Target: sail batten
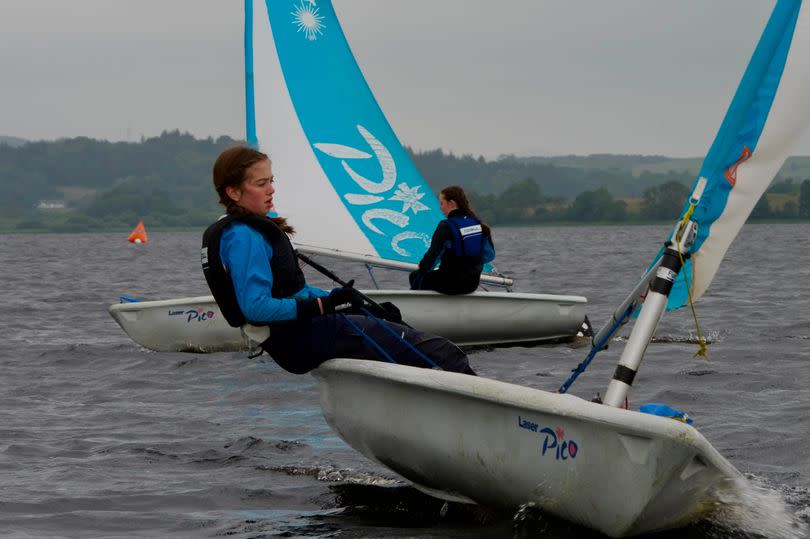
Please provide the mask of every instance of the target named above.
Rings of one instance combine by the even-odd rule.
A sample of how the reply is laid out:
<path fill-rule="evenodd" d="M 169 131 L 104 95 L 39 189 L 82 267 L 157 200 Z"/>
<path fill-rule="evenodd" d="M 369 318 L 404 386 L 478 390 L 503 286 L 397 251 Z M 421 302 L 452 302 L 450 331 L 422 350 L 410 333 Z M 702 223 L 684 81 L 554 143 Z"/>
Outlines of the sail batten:
<path fill-rule="evenodd" d="M 810 107 L 805 96 L 810 93 L 810 15 L 802 0 L 779 0 L 775 7 L 745 72 L 713 143 L 702 165 L 696 182 L 706 181 L 699 204 L 695 208 L 691 219 L 698 223 L 698 233 L 683 270 L 691 286 L 693 299 L 699 298 L 710 285 L 728 248 L 786 159 L 793 142 L 801 136 L 810 119 Z M 667 308 L 674 309 L 682 306 L 689 300 L 686 285 L 679 277 L 670 295 Z M 681 216 L 690 208 L 688 200 Z"/>

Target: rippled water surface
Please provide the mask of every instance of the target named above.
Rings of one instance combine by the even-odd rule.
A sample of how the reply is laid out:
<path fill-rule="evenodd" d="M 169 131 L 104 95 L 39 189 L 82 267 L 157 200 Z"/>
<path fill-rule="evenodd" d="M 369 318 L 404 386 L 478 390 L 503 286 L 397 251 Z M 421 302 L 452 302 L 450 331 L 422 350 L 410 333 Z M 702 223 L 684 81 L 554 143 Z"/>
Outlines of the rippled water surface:
<path fill-rule="evenodd" d="M 393 474 L 350 449 L 328 427 L 321 414 L 313 378 L 286 374 L 266 357 L 249 359 L 243 354 L 155 353 L 135 345 L 105 311 L 121 295 L 155 299 L 208 294 L 198 263 L 200 233 L 155 233 L 147 245 L 130 245 L 118 234 L 0 236 L 2 315 L 0 321 L 0 535 L 24 537 L 252 537 L 275 536 L 377 537 L 398 536 L 565 537 L 589 533 L 525 509 L 515 514 L 440 502 L 417 492 Z M 810 518 L 810 263 L 810 224 L 747 225 L 729 252 L 710 291 L 696 307 L 701 329 L 710 340 L 710 362 L 694 358 L 695 326 L 688 309 L 669 314 L 660 325 L 631 392 L 630 406 L 657 400 L 688 411 L 705 437 L 752 481 L 752 513 L 726 516 L 660 537 L 801 537 Z M 592 323 L 600 326 L 633 286 L 667 234 L 668 226 L 620 227 L 508 228 L 495 231 L 499 270 L 517 279 L 517 291 L 585 295 Z M 544 389 L 555 390 L 585 354 L 585 348 L 558 345 L 474 352 L 470 360 L 481 375 Z M 572 388 L 572 393 L 588 398 L 605 390 L 622 347 L 621 336 Z M 322 259 L 340 275 L 368 288 L 371 282 L 364 268 Z M 377 272 L 381 285 L 403 287 L 406 274 Z M 307 273 L 313 283 L 332 286 L 319 276 Z"/>

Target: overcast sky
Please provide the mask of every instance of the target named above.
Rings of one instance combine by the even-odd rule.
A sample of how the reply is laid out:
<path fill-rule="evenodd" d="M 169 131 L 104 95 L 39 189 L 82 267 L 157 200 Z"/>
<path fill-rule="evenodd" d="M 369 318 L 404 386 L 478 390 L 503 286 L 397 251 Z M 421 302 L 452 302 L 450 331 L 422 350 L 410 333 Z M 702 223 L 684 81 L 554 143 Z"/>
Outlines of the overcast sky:
<path fill-rule="evenodd" d="M 496 155 L 620 153 L 703 156 L 710 144 L 772 8 L 774 0 L 522 0 L 335 0 L 335 7 L 352 48 L 381 106 L 402 141 L 418 149 L 442 148 L 458 153 Z M 135 140 L 172 128 L 198 135 L 244 137 L 243 38 L 242 0 L 0 0 L 0 134 L 36 139 L 83 136 L 113 140 Z M 793 153 L 810 155 L 810 136 L 806 136 Z"/>

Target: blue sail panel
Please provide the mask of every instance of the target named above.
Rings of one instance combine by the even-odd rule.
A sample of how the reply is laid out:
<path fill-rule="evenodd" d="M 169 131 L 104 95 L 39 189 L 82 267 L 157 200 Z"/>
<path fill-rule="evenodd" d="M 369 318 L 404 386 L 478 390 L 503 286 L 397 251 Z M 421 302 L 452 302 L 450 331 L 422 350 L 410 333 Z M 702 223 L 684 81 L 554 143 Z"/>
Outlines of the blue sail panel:
<path fill-rule="evenodd" d="M 810 89 L 810 16 L 801 0 L 780 0 L 775 6 L 714 141 L 703 163 L 695 187 L 703 178 L 707 182 L 691 219 L 698 223 L 698 233 L 683 271 L 686 280 L 679 276 L 669 297 L 668 309 L 680 308 L 688 301 L 687 281 L 690 285 L 693 299 L 700 297 L 712 281 L 729 246 L 787 157 L 790 147 L 806 127 L 810 110 L 806 97 Z M 687 200 L 681 216 L 690 208 Z"/>
<path fill-rule="evenodd" d="M 268 64 L 276 62 L 275 87 L 252 92 L 256 110 L 248 110 L 248 139 L 251 140 L 250 125 L 254 122 L 258 145 L 272 153 L 274 170 L 285 166 L 284 175 L 294 177 L 296 184 L 290 188 L 279 174 L 279 212 L 284 215 L 294 214 L 293 223 L 300 231 L 297 241 L 315 246 L 340 248 L 397 261 L 418 262 L 429 244 L 432 233 L 442 217 L 437 199 L 419 173 L 384 116 L 355 60 L 330 2 L 266 0 L 266 9 L 254 10 L 253 17 L 263 19 L 253 24 L 253 28 L 271 33 L 272 43 L 261 44 L 255 36 L 250 56 L 257 86 L 260 82 L 258 71 L 268 69 Z M 278 98 L 269 92 L 279 93 L 292 104 L 292 114 L 269 108 L 265 103 Z M 301 200 L 317 199 L 329 199 L 315 211 L 301 206 Z M 290 140 L 278 140 L 290 135 L 307 147 L 287 150 Z M 273 54 L 264 54 L 261 65 L 256 58 L 259 46 L 274 48 Z M 304 169 L 293 167 L 290 152 L 299 157 Z M 313 219 L 320 222 L 320 226 L 308 226 Z"/>

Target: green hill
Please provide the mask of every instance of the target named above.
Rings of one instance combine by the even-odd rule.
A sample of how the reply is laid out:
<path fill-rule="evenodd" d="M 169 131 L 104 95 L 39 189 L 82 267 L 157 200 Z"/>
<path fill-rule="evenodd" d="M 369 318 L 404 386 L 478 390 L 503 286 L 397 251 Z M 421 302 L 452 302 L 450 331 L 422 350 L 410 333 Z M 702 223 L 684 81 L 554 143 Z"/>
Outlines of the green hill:
<path fill-rule="evenodd" d="M 239 142 L 227 137 L 200 139 L 174 130 L 136 143 L 96 140 L 83 137 L 46 142 L 28 142 L 16 137 L 0 137 L 0 230 L 93 230 L 128 229 L 139 219 L 146 219 L 152 227 L 201 227 L 220 211 L 210 183 L 211 164 L 222 150 Z M 467 190 L 479 214 L 491 224 L 586 221 L 660 220 L 680 211 L 685 192 L 694 183 L 701 159 L 677 159 L 661 156 L 595 154 L 586 156 L 525 157 L 503 156 L 493 161 L 470 155 L 456 156 L 439 149 L 422 152 L 409 151 L 414 163 L 435 193 L 447 185 L 460 185 Z M 760 218 L 794 218 L 802 214 L 803 183 L 810 178 L 810 156 L 788 158 L 767 197 L 753 213 Z"/>

